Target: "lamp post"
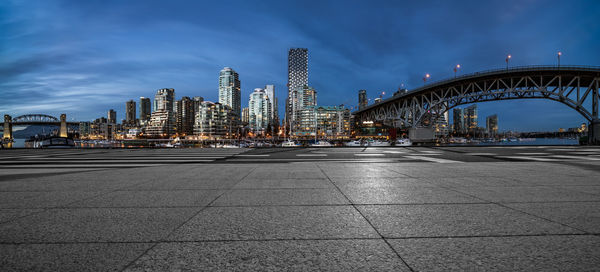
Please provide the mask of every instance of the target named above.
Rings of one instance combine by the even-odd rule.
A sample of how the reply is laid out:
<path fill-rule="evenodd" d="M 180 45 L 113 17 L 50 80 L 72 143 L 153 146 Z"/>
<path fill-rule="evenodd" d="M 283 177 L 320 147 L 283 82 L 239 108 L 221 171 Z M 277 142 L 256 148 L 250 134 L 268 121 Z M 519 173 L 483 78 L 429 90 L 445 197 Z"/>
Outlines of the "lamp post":
<path fill-rule="evenodd" d="M 456 78 L 458 69 L 461 67 L 460 64 L 457 64 L 454 68 L 454 78 Z"/>
<path fill-rule="evenodd" d="M 509 60 L 510 60 L 512 56 L 510 55 L 511 54 L 507 55 L 505 62 L 506 60 L 506 68 L 508 71 L 509 65 Z"/>
<path fill-rule="evenodd" d="M 430 78 L 430 74 L 427 73 L 423 78 L 424 84 L 425 86 L 426 81 Z"/>
<path fill-rule="evenodd" d="M 563 53 L 559 51 L 557 54 L 558 64 L 558 68 L 560 68 L 560 58 L 562 54 Z"/>

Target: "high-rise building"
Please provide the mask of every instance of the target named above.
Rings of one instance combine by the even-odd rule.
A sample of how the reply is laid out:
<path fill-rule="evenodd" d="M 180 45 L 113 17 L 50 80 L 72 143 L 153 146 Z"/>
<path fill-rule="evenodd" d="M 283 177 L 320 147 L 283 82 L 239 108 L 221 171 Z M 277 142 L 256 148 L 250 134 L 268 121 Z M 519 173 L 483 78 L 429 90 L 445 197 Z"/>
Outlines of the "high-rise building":
<path fill-rule="evenodd" d="M 274 113 L 275 103 L 275 94 L 274 85 L 266 85 L 264 89 L 265 92 L 269 100 L 271 110 L 271 114 L 270 119 L 272 120 L 276 119 L 274 118 L 275 112 Z"/>
<path fill-rule="evenodd" d="M 275 97 L 273 99 L 273 106 L 272 110 L 273 114 L 272 124 L 274 131 L 275 132 L 279 130 L 279 126 L 280 122 L 279 120 L 278 103 L 278 99 L 279 98 Z"/>
<path fill-rule="evenodd" d="M 230 107 L 219 103 L 215 103 L 208 101 L 201 102 L 195 119 L 194 130 L 194 135 L 198 136 L 202 139 L 213 139 L 234 138 L 237 133 L 237 127 L 235 127 L 235 119 L 237 118 Z"/>
<path fill-rule="evenodd" d="M 112 124 L 116 124 L 116 111 L 115 111 L 112 109 L 110 109 L 107 114 L 108 123 Z"/>
<path fill-rule="evenodd" d="M 249 126 L 252 131 L 256 133 L 264 134 L 271 124 L 271 103 L 269 98 L 264 89 L 256 88 L 250 96 L 249 101 L 249 111 L 248 115 L 249 119 Z"/>
<path fill-rule="evenodd" d="M 189 135 L 193 134 L 194 118 L 195 111 L 194 110 L 194 101 L 190 98 L 185 95 L 182 99 L 177 101 L 176 104 L 177 111 L 176 112 L 176 130 L 178 134 L 185 135 Z"/>
<path fill-rule="evenodd" d="M 193 104 L 194 112 L 197 112 L 199 105 L 200 107 L 201 102 L 205 101 L 204 100 L 204 98 L 199 96 L 196 96 L 192 98 Z"/>
<path fill-rule="evenodd" d="M 226 67 L 220 71 L 219 80 L 219 102 L 220 104 L 229 106 L 238 117 L 238 119 L 241 115 L 241 85 L 238 73 L 229 67 Z"/>
<path fill-rule="evenodd" d="M 287 122 L 294 122 L 293 110 L 293 106 L 292 95 L 293 91 L 300 87 L 308 85 L 308 49 L 304 48 L 290 48 L 288 54 L 288 95 L 286 103 L 286 118 Z"/>
<path fill-rule="evenodd" d="M 453 111 L 453 129 L 454 133 L 459 134 L 464 134 L 465 132 L 465 117 L 464 110 L 461 108 L 454 108 Z"/>
<path fill-rule="evenodd" d="M 126 124 L 131 126 L 136 125 L 136 103 L 134 100 L 130 100 L 126 102 L 126 118 L 125 122 Z"/>
<path fill-rule="evenodd" d="M 498 131 L 498 117 L 495 113 L 494 115 L 488 116 L 487 115 L 486 122 L 486 127 L 488 136 L 492 137 L 497 135 Z"/>
<path fill-rule="evenodd" d="M 367 107 L 368 105 L 367 95 L 366 90 L 359 90 L 358 93 L 358 106 L 359 110 L 360 110 Z"/>
<path fill-rule="evenodd" d="M 155 137 L 168 137 L 175 133 L 176 117 L 174 111 L 175 104 L 174 101 L 175 94 L 174 89 L 171 88 L 167 89 L 158 89 L 154 102 L 154 112 L 152 112 L 148 127 L 146 129 L 146 134 Z"/>
<path fill-rule="evenodd" d="M 314 120 L 314 108 L 317 104 L 316 90 L 313 88 L 305 85 L 296 88 L 291 95 L 291 119 L 289 119 L 292 124 L 293 129 L 292 133 L 296 135 L 305 135 L 300 131 L 306 131 L 311 129 L 306 129 L 311 121 L 309 120 Z M 295 130 L 299 133 L 294 133 Z"/>
<path fill-rule="evenodd" d="M 142 97 L 140 97 L 140 101 L 139 110 L 140 110 L 139 117 L 140 121 L 147 121 L 150 119 L 151 113 L 152 112 L 150 98 Z"/>
<path fill-rule="evenodd" d="M 474 104 L 464 109 L 466 110 L 465 111 L 465 124 L 466 128 L 469 133 L 473 134 L 476 132 L 478 125 L 478 117 L 477 106 L 478 105 Z"/>
<path fill-rule="evenodd" d="M 243 109 L 242 107 L 242 112 L 241 121 L 243 125 L 248 125 L 249 123 L 249 109 L 248 107 L 244 107 Z"/>
<path fill-rule="evenodd" d="M 174 89 L 170 88 L 165 88 L 163 89 L 159 89 L 157 92 L 155 96 L 154 105 L 154 111 L 168 111 L 172 113 L 174 112 L 174 106 L 175 108 L 174 101 L 175 93 Z"/>
<path fill-rule="evenodd" d="M 174 115 L 172 111 L 160 110 L 162 111 L 156 111 L 152 113 L 149 121 L 149 125 L 146 128 L 146 134 L 152 137 L 167 138 L 175 133 L 174 119 Z"/>

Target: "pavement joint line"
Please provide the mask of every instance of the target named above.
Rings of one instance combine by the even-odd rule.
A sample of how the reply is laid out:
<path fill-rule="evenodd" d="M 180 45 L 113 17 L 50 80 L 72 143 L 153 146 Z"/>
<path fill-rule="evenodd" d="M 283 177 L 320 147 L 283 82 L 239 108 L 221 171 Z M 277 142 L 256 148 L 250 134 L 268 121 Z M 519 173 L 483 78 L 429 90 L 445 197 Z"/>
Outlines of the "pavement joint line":
<path fill-rule="evenodd" d="M 350 204 L 363 218 L 371 227 L 383 240 L 386 244 L 396 255 L 409 270 L 413 272 L 415 271 L 408 263 L 406 260 L 404 260 L 397 250 L 389 243 L 379 231 L 365 215 L 360 211 L 349 197 L 344 193 L 318 164 L 315 164 L 320 170 L 328 179 L 331 183 L 347 200 Z"/>
<path fill-rule="evenodd" d="M 169 232 L 162 237 L 168 237 L 180 228 L 189 222 L 203 211 L 218 199 L 230 190 L 225 190 L 217 196 L 211 201 L 189 217 L 189 218 L 183 221 L 182 223 L 175 227 Z M 136 262 L 143 256 L 147 254 L 147 253 L 158 245 L 158 242 L 155 243 L 149 247 L 141 254 L 126 265 L 120 271 L 124 271 Z M 242 181 L 253 172 L 258 168 L 254 166 L 248 173 L 242 177 L 234 184 L 230 188 L 234 187 Z"/>

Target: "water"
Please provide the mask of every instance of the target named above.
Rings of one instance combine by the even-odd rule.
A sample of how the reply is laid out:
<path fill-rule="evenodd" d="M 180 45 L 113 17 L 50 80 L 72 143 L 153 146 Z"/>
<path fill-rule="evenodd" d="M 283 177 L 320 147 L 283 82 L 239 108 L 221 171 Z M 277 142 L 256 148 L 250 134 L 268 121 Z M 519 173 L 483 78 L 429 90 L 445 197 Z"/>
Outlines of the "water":
<path fill-rule="evenodd" d="M 560 138 L 535 138 L 530 141 L 503 142 L 495 142 L 489 143 L 483 142 L 479 143 L 459 144 L 448 144 L 447 146 L 473 145 L 487 146 L 518 145 L 579 145 L 578 139 Z M 18 148 L 25 148 L 25 139 L 14 139 L 13 147 Z M 92 146 L 85 146 L 88 147 L 94 147 Z"/>
<path fill-rule="evenodd" d="M 505 146 L 524 145 L 579 145 L 579 139 L 561 138 L 535 138 L 526 141 L 502 142 L 482 142 L 478 143 L 458 144 L 448 144 L 448 146 L 473 145 L 488 146 L 500 146 L 507 145 Z"/>

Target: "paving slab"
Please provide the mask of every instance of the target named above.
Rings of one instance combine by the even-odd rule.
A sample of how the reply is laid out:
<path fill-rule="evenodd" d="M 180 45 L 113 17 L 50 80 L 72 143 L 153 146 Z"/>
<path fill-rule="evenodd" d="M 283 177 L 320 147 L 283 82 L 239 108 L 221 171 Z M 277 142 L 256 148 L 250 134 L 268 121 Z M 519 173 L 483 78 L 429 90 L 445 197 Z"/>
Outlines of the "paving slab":
<path fill-rule="evenodd" d="M 584 233 L 575 229 L 501 206 L 494 204 L 457 204 L 433 205 L 380 205 L 358 206 L 359 209 L 382 235 L 387 238 L 414 237 L 476 236 L 520 235 L 543 234 L 563 234 Z"/>
<path fill-rule="evenodd" d="M 79 209 L 51 209 L 0 225 L 0 243 L 33 243 L 56 242 L 146 242 L 159 240 L 200 210 L 202 208 L 83 208 Z"/>
<path fill-rule="evenodd" d="M 38 212 L 45 211 L 42 209 L 0 209 L 0 223 L 3 223 L 9 221 Z"/>
<path fill-rule="evenodd" d="M 131 266 L 125 271 L 187 271 L 191 270 L 204 271 L 315 271 L 410 271 L 382 239 L 374 239 L 372 240 L 314 240 L 280 241 L 206 242 L 178 243 L 160 243 Z"/>
<path fill-rule="evenodd" d="M 477 199 L 470 196 L 443 188 L 435 187 L 411 186 L 403 186 L 401 187 L 358 188 L 348 187 L 340 187 L 340 190 L 349 197 L 353 204 L 412 204 L 435 203 L 469 203 L 486 202 L 483 200 Z"/>
<path fill-rule="evenodd" d="M 169 191 L 115 191 L 92 198 L 69 204 L 68 207 L 160 207 L 205 206 L 222 194 L 222 190 L 171 190 Z"/>
<path fill-rule="evenodd" d="M 0 270 L 5 271 L 120 271 L 128 264 L 133 261 L 151 247 L 151 244 L 139 243 L 94 243 L 90 244 L 80 243 L 74 244 L 26 244 L 14 245 L 0 244 Z"/>
<path fill-rule="evenodd" d="M 178 241 L 234 240 L 281 239 L 322 239 L 345 238 L 379 238 L 375 231 L 361 215 L 352 206 L 282 206 L 272 207 L 264 206 L 262 207 L 208 207 L 185 224 L 170 236 L 167 240 Z"/>
<path fill-rule="evenodd" d="M 450 238 L 398 239 L 388 240 L 393 247 L 414 271 L 597 271 L 600 266 L 600 237 L 587 235 L 577 235 L 575 236 L 538 236 Z"/>
<path fill-rule="evenodd" d="M 545 218 L 592 233 L 600 234 L 600 202 L 565 202 L 561 203 L 510 203 L 506 205 L 519 210 Z"/>
<path fill-rule="evenodd" d="M 486 200 L 494 202 L 546 202 L 569 201 L 600 201 L 600 195 L 596 195 L 588 193 L 562 189 L 551 186 L 515 186 L 511 187 L 468 187 L 454 188 L 458 191 Z"/>
<path fill-rule="evenodd" d="M 435 185 L 430 183 L 425 180 L 415 178 L 401 177 L 369 177 L 354 176 L 350 177 L 334 177 L 330 179 L 338 186 L 341 187 L 370 188 L 376 188 L 381 187 L 385 188 L 390 187 L 417 186 L 431 187 L 435 187 Z"/>
<path fill-rule="evenodd" d="M 266 205 L 332 205 L 349 204 L 348 200 L 336 189 L 258 189 L 252 190 L 244 189 L 228 191 L 211 204 L 213 206 L 243 206 Z"/>
<path fill-rule="evenodd" d="M 101 194 L 101 192 L 92 192 L 70 191 L 64 192 L 61 191 L 57 192 L 0 192 L 0 208 L 22 208 L 26 209 L 31 208 L 44 208 L 61 207 L 67 204 Z"/>
<path fill-rule="evenodd" d="M 284 178 L 280 179 L 260 179 L 246 178 L 234 186 L 233 189 L 284 189 L 307 188 L 335 188 L 328 179 L 324 178 L 319 178 L 295 179 Z"/>

